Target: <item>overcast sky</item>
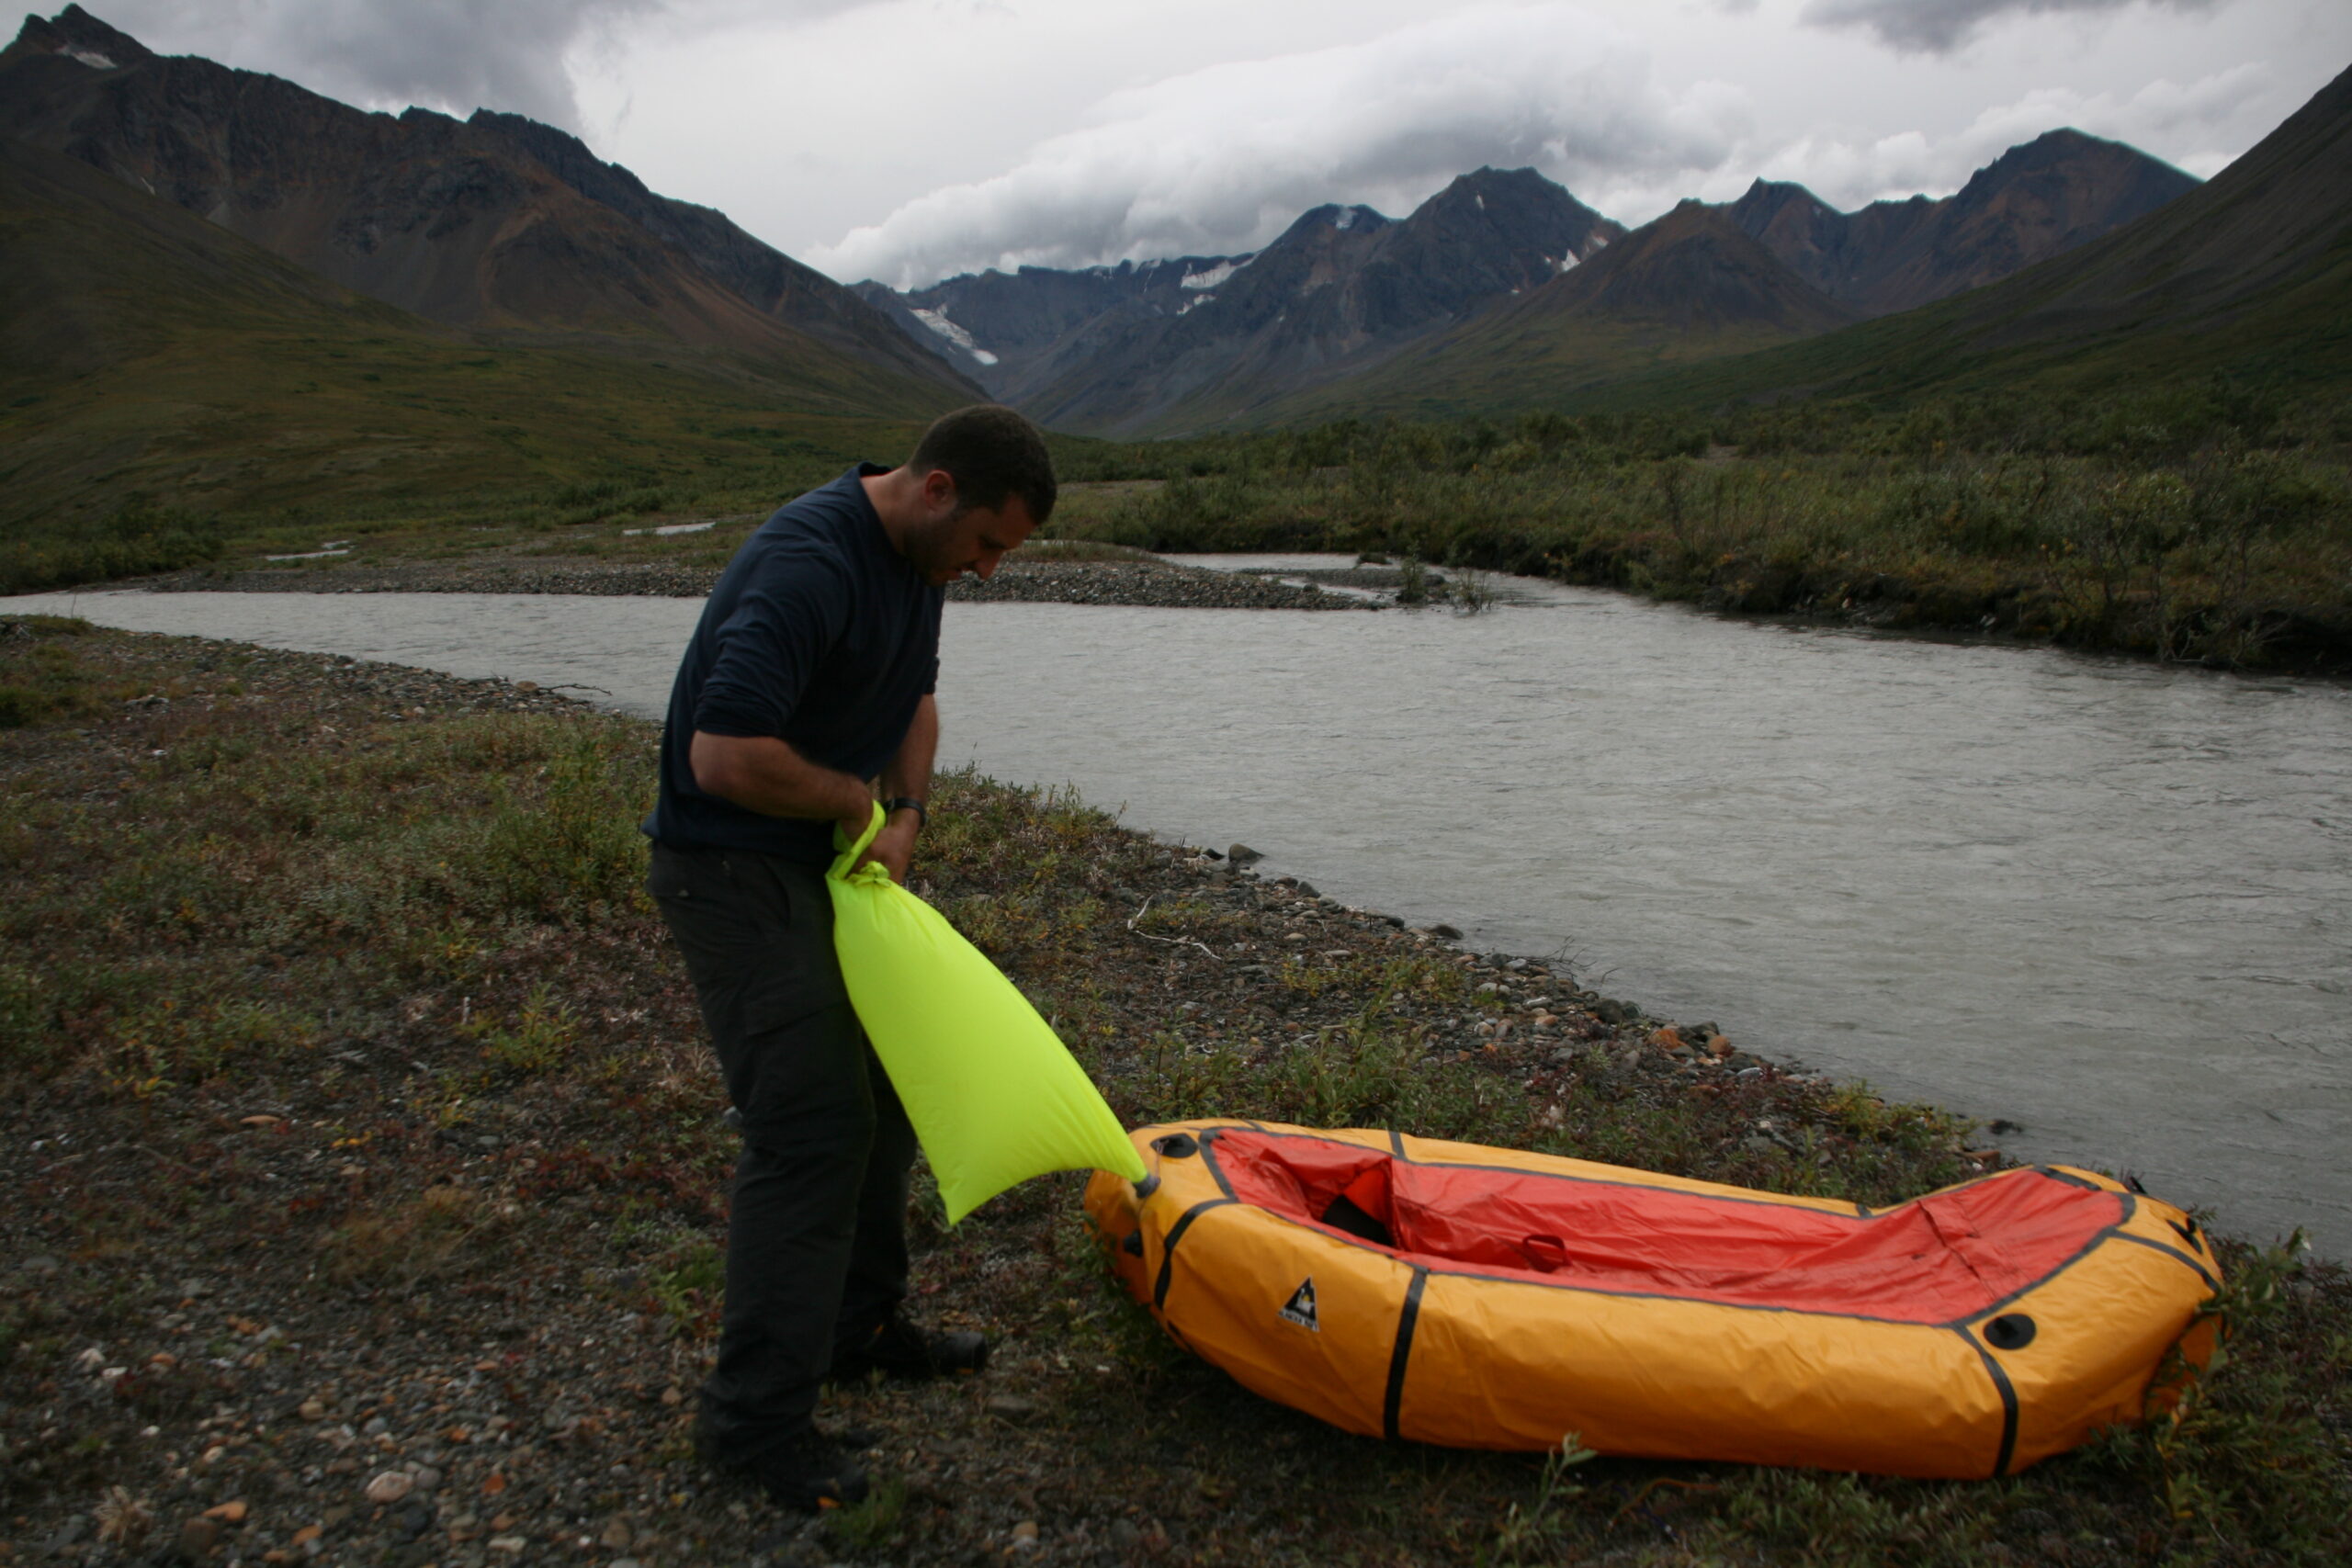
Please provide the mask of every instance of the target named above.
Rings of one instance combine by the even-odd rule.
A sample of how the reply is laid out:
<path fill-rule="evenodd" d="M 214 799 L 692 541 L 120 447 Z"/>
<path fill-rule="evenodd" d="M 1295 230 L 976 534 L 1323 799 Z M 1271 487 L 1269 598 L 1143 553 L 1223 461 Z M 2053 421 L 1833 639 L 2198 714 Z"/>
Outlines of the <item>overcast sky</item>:
<path fill-rule="evenodd" d="M 2007 147 L 2064 124 L 2127 141 L 2202 176 L 2217 173 L 2352 61 L 2352 4 L 2335 0 L 91 0 L 86 9 L 158 49 L 268 71 L 367 107 L 509 108 L 564 126 L 665 194 L 716 206 L 761 238 L 845 281 L 873 276 L 905 288 L 985 265 L 1059 265 L 1254 249 L 1314 204 L 1361 201 L 1399 217 L 1453 176 L 1481 164 L 1536 166 L 1609 217 L 1638 225 L 1687 196 L 1728 200 L 1757 176 L 1800 181 L 1838 208 L 1918 192 L 1946 195 Z"/>

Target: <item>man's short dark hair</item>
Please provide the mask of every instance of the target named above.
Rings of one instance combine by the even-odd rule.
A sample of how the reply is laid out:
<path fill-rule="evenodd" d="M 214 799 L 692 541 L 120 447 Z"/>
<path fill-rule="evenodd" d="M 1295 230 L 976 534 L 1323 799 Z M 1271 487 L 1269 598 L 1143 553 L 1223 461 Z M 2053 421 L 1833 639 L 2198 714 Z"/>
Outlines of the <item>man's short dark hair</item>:
<path fill-rule="evenodd" d="M 1009 495 L 1020 495 L 1035 523 L 1042 526 L 1054 508 L 1058 488 L 1049 455 L 1040 431 L 1023 415 L 1004 405 L 982 404 L 959 409 L 939 418 L 926 430 L 908 465 L 919 475 L 944 468 L 956 481 L 958 513 L 975 508 L 992 511 L 1001 508 Z"/>

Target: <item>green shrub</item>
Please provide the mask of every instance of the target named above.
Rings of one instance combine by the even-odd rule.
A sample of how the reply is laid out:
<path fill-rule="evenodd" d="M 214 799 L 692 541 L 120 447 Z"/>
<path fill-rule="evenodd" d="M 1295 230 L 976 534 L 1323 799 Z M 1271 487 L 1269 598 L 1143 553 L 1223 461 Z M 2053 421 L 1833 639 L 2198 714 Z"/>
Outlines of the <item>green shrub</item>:
<path fill-rule="evenodd" d="M 226 548 L 220 518 L 209 514 L 133 508 L 77 529 L 59 528 L 0 544 L 0 593 L 28 593 L 177 570 L 219 559 Z"/>

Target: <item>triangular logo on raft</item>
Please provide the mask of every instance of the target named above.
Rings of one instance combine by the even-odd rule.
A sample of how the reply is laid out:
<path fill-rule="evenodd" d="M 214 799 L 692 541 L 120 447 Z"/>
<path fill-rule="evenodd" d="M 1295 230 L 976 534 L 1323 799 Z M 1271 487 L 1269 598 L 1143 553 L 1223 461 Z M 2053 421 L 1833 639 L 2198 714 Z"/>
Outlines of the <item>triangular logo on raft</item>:
<path fill-rule="evenodd" d="M 1311 1277 L 1303 1281 L 1280 1310 L 1278 1315 L 1284 1320 L 1299 1325 L 1312 1331 L 1319 1332 L 1314 1283 Z"/>

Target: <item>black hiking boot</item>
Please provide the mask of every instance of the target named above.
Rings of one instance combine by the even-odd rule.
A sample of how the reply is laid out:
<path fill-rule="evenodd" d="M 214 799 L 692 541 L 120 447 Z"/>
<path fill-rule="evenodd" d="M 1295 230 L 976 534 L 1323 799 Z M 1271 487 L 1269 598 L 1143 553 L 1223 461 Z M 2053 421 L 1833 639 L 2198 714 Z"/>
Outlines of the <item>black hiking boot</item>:
<path fill-rule="evenodd" d="M 806 1513 L 862 1502 L 868 1491 L 867 1476 L 855 1460 L 814 1427 L 744 1458 L 718 1454 L 698 1424 L 695 1435 L 695 1450 L 701 1458 L 722 1474 L 753 1483 L 777 1506 Z"/>
<path fill-rule="evenodd" d="M 879 1447 L 880 1434 L 873 1429 L 854 1424 L 819 1425 L 812 1423 L 817 1438 L 854 1455 Z M 715 1468 L 727 1468 L 730 1462 L 725 1457 L 725 1446 L 713 1435 L 707 1414 L 697 1413 L 692 1431 L 692 1442 L 696 1458 Z"/>
<path fill-rule="evenodd" d="M 862 1381 L 875 1371 L 898 1381 L 922 1381 L 950 1375 L 970 1375 L 983 1370 L 989 1353 L 989 1341 L 979 1332 L 923 1329 L 895 1313 L 864 1337 L 837 1339 L 828 1380 L 838 1383 Z"/>

